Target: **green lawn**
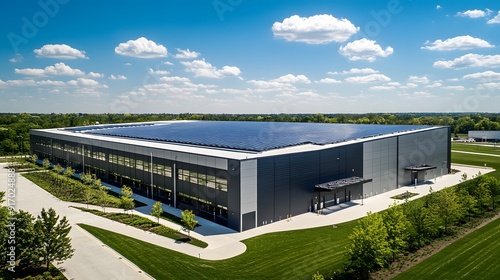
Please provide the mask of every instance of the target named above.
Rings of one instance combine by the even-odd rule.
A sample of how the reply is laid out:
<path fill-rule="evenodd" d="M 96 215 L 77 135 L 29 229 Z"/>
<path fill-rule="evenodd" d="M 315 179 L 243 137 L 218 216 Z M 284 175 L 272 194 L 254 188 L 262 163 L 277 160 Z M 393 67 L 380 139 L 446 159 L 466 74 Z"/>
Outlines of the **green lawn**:
<path fill-rule="evenodd" d="M 438 253 L 394 278 L 395 279 L 500 279 L 500 249 L 500 218 L 446 247 Z"/>
<path fill-rule="evenodd" d="M 484 166 L 485 162 L 488 167 L 496 168 L 496 170 L 488 174 L 497 178 L 500 179 L 500 157 L 489 156 L 475 155 L 462 153 L 452 152 L 451 159 L 452 163 L 468 164 L 469 165 Z M 469 177 L 477 174 L 468 174 Z"/>
<path fill-rule="evenodd" d="M 358 221 L 352 221 L 338 225 L 336 229 L 329 226 L 311 229 L 266 234 L 243 241 L 247 247 L 247 251 L 241 255 L 227 260 L 219 261 L 208 261 L 192 257 L 125 236 L 87 225 L 79 225 L 157 279 L 309 279 L 317 271 L 324 274 L 340 269 L 345 260 L 345 249 L 348 243 L 348 236 Z"/>
<path fill-rule="evenodd" d="M 453 150 L 457 150 L 464 151 L 481 153 L 492 154 L 500 155 L 500 144 L 495 147 L 493 145 L 491 146 L 483 146 L 474 144 L 464 143 L 452 143 L 451 148 Z"/>

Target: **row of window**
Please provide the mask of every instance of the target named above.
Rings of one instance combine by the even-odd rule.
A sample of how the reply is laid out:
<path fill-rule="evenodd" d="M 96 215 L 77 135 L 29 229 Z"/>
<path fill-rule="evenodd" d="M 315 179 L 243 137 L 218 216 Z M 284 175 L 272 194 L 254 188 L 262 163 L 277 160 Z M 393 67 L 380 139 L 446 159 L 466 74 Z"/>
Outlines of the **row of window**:
<path fill-rule="evenodd" d="M 150 166 L 152 164 L 148 161 L 139 160 L 139 159 L 130 158 L 109 153 L 109 162 L 112 163 L 125 166 L 132 168 L 139 169 L 137 170 L 151 171 Z M 153 166 L 153 173 L 161 175 L 167 177 L 172 177 L 172 171 L 171 166 L 154 163 Z"/>
<path fill-rule="evenodd" d="M 227 191 L 227 179 L 205 174 L 203 173 L 199 173 L 182 169 L 178 169 L 178 176 L 177 174 L 178 179 L 184 181 L 189 182 L 203 186 L 223 191 Z"/>

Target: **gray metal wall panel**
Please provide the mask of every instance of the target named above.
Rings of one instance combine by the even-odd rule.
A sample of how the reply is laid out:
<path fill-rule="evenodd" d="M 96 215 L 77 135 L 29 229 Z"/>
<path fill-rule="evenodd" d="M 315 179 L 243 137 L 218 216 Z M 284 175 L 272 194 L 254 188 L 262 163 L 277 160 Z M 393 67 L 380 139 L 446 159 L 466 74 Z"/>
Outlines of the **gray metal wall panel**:
<path fill-rule="evenodd" d="M 268 158 L 259 158 L 257 162 L 257 225 L 260 226 L 270 222 L 270 221 L 275 219 L 274 218 L 274 158 L 270 157 Z"/>
<path fill-rule="evenodd" d="M 232 166 L 233 166 L 234 170 L 230 170 L 226 172 L 228 177 L 228 189 L 227 193 L 228 195 L 228 202 L 227 206 L 228 210 L 228 227 L 239 231 L 241 228 L 241 216 L 240 207 L 241 203 L 240 199 L 241 195 L 240 184 L 240 169 L 239 162 L 235 160 L 227 160 L 227 163 Z"/>

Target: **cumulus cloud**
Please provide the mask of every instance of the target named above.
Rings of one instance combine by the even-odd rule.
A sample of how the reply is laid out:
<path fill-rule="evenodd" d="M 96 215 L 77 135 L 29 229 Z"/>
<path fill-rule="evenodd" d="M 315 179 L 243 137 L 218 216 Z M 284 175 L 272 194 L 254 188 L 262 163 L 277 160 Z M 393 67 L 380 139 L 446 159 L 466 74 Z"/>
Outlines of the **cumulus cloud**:
<path fill-rule="evenodd" d="M 148 73 L 151 75 L 169 75 L 170 73 L 169 71 L 163 70 L 154 70 L 151 68 L 149 68 Z"/>
<path fill-rule="evenodd" d="M 31 68 L 19 69 L 15 68 L 15 73 L 24 75 L 33 76 L 82 76 L 86 73 L 78 69 L 74 69 L 68 66 L 63 63 L 57 63 L 52 66 L 48 66 L 43 69 Z"/>
<path fill-rule="evenodd" d="M 126 76 L 122 75 L 110 75 L 108 79 L 113 80 L 126 80 L 127 78 Z"/>
<path fill-rule="evenodd" d="M 456 85 L 454 86 L 447 86 L 443 87 L 443 89 L 454 90 L 464 90 L 466 89 L 462 86 L 460 85 Z"/>
<path fill-rule="evenodd" d="M 409 82 L 420 83 L 427 84 L 429 83 L 429 79 L 425 76 L 420 76 L 422 77 L 416 76 L 410 76 L 408 80 Z"/>
<path fill-rule="evenodd" d="M 183 50 L 178 48 L 176 49 L 178 52 L 174 57 L 178 59 L 193 59 L 197 58 L 200 54 L 199 52 L 191 51 L 189 49 Z"/>
<path fill-rule="evenodd" d="M 487 24 L 500 24 L 500 10 L 497 15 L 493 18 L 487 21 Z"/>
<path fill-rule="evenodd" d="M 71 80 L 67 82 L 68 85 L 73 86 L 94 87 L 97 87 L 101 85 L 96 81 L 92 79 L 84 78 L 79 78 L 76 80 Z"/>
<path fill-rule="evenodd" d="M 124 43 L 120 43 L 115 49 L 115 53 L 120 55 L 133 57 L 140 58 L 150 58 L 167 57 L 167 48 L 160 44 L 158 44 L 153 41 L 149 40 L 144 37 L 141 37 L 135 40 L 130 40 Z"/>
<path fill-rule="evenodd" d="M 282 83 L 306 83 L 308 84 L 312 82 L 304 75 L 298 75 L 288 74 L 286 75 L 285 75 L 273 80 L 274 81 Z"/>
<path fill-rule="evenodd" d="M 355 76 L 346 78 L 345 81 L 351 83 L 361 83 L 380 82 L 389 82 L 391 79 L 388 77 L 382 74 L 369 74 L 371 75 L 361 76 Z"/>
<path fill-rule="evenodd" d="M 464 74 L 463 79 L 467 80 L 482 81 L 487 81 L 500 80 L 500 73 L 491 71 L 484 71 L 486 72 L 481 72 L 470 74 L 465 75 Z"/>
<path fill-rule="evenodd" d="M 443 41 L 441 40 L 437 40 L 431 43 L 427 42 L 428 46 L 421 47 L 421 49 L 434 50 L 440 51 L 461 50 L 466 50 L 476 48 L 490 48 L 495 47 L 484 40 L 467 35 L 465 36 L 459 36 L 452 38 L 447 39 Z"/>
<path fill-rule="evenodd" d="M 190 82 L 190 79 L 185 77 L 174 76 L 170 77 L 168 76 L 164 76 L 166 77 L 161 77 L 159 80 L 163 82 L 171 83 L 172 82 L 176 82 L 185 83 Z"/>
<path fill-rule="evenodd" d="M 172 66 L 173 65 L 174 65 L 172 62 L 168 61 L 164 61 L 164 62 L 161 63 L 163 64 Z"/>
<path fill-rule="evenodd" d="M 184 61 L 180 63 L 186 67 L 185 71 L 193 73 L 197 77 L 218 78 L 222 78 L 228 76 L 238 76 L 242 73 L 239 68 L 234 66 L 223 66 L 222 69 L 218 69 L 209 63 L 204 60 L 196 60 L 188 62 Z"/>
<path fill-rule="evenodd" d="M 438 10 L 442 9 L 442 6 L 441 5 L 437 5 L 436 8 L 436 10 Z"/>
<path fill-rule="evenodd" d="M 344 75 L 351 74 L 371 74 L 378 73 L 379 71 L 369 68 L 353 68 L 349 70 L 345 70 L 341 72 L 329 72 L 326 74 L 335 75 L 340 74 Z"/>
<path fill-rule="evenodd" d="M 46 44 L 39 49 L 35 49 L 33 52 L 39 57 L 47 58 L 68 59 L 86 59 L 85 52 L 71 47 L 65 44 Z"/>
<path fill-rule="evenodd" d="M 384 86 L 373 86 L 368 89 L 375 91 L 379 91 L 392 90 L 396 89 L 396 87 L 387 85 L 382 85 Z"/>
<path fill-rule="evenodd" d="M 89 72 L 87 75 L 88 77 L 93 78 L 100 78 L 104 77 L 104 74 L 92 72 Z"/>
<path fill-rule="evenodd" d="M 459 12 L 455 15 L 462 17 L 477 18 L 479 18 L 484 17 L 488 15 L 488 11 L 478 10 L 479 9 L 475 9 L 473 10 L 469 10 L 461 12 Z"/>
<path fill-rule="evenodd" d="M 344 56 L 353 61 L 360 60 L 365 60 L 371 62 L 375 61 L 377 57 L 387 57 L 393 53 L 393 47 L 388 46 L 385 50 L 373 40 L 369 40 L 364 38 L 349 43 L 345 46 L 341 46 L 339 49 L 339 53 Z"/>
<path fill-rule="evenodd" d="M 9 59 L 9 62 L 16 63 L 21 62 L 25 59 L 24 58 L 20 53 L 16 53 L 13 58 Z"/>
<path fill-rule="evenodd" d="M 325 78 L 321 79 L 319 81 L 315 81 L 315 83 L 328 84 L 332 84 L 341 83 L 341 81 L 331 78 Z"/>
<path fill-rule="evenodd" d="M 452 69 L 462 69 L 474 67 L 486 67 L 493 68 L 500 67 L 500 55 L 485 55 L 475 54 L 469 53 L 453 60 L 447 60 L 449 61 L 442 60 L 434 62 L 433 67 L 437 68 Z"/>
<path fill-rule="evenodd" d="M 435 82 L 431 84 L 424 86 L 427 88 L 431 88 L 440 87 L 443 85 L 439 82 Z"/>
<path fill-rule="evenodd" d="M 354 26 L 350 21 L 344 18 L 338 19 L 328 14 L 324 14 L 320 15 L 315 15 L 308 17 L 302 17 L 295 15 L 285 19 L 281 22 L 275 22 L 272 27 L 274 37 L 288 41 L 295 42 L 301 42 L 309 44 L 323 44 L 333 42 L 343 42 L 349 39 L 351 36 L 359 31 L 359 27 Z"/>

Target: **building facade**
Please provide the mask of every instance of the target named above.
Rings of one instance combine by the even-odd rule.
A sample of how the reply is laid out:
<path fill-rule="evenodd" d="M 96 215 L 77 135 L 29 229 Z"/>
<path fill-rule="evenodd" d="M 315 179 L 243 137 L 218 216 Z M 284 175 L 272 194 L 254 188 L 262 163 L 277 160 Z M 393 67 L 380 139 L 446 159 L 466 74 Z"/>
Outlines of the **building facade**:
<path fill-rule="evenodd" d="M 126 185 L 132 187 L 134 192 L 182 209 L 193 209 L 197 215 L 238 231 L 243 231 L 335 204 L 372 196 L 406 185 L 422 182 L 448 173 L 450 169 L 450 127 L 317 124 L 231 122 L 175 121 L 148 123 L 92 126 L 76 128 L 30 130 L 31 154 L 37 154 L 39 159 L 48 158 L 51 162 L 73 167 L 79 172 L 89 172 L 97 175 L 105 182 L 118 186 Z"/>

